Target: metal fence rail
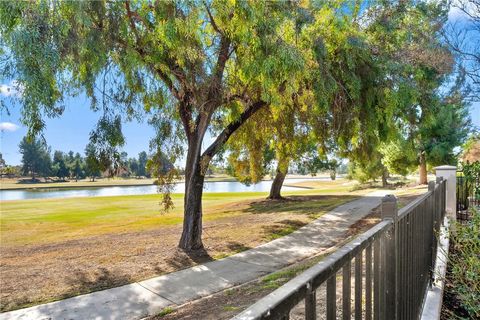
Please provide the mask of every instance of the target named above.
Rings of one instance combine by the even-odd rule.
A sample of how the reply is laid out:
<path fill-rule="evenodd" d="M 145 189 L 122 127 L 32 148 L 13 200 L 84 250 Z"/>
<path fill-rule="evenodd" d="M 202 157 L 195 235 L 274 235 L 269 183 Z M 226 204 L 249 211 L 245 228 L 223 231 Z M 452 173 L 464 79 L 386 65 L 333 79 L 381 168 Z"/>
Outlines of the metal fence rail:
<path fill-rule="evenodd" d="M 437 243 L 436 236 L 445 215 L 445 181 L 439 180 L 429 183 L 429 191 L 405 207 L 398 212 L 396 198 L 392 196 L 386 196 L 382 201 L 382 221 L 341 248 L 233 318 L 237 320 L 256 319 L 290 319 L 291 313 L 294 318 L 302 318 L 313 320 L 320 316 L 329 320 L 337 319 L 340 314 L 342 319 L 384 319 L 417 319 L 421 311 L 425 292 L 432 278 Z M 337 278 L 341 278 L 341 286 L 337 286 Z M 325 288 L 322 296 L 316 294 Z M 300 305 L 302 305 L 302 312 L 297 312 Z M 317 308 L 323 304 L 324 308 Z"/>

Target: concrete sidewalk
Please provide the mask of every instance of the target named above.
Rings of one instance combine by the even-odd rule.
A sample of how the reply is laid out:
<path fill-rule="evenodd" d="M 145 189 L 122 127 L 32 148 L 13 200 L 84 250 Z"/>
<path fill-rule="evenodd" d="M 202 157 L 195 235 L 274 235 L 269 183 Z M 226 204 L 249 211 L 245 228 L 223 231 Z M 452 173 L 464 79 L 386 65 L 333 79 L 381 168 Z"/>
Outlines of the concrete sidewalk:
<path fill-rule="evenodd" d="M 137 319 L 158 313 L 167 306 L 176 306 L 255 279 L 323 251 L 343 239 L 350 226 L 365 216 L 374 208 L 380 204 L 382 197 L 389 192 L 384 190 L 371 193 L 359 199 L 340 206 L 291 234 L 258 247 L 220 260 L 210 262 L 187 269 L 132 284 L 79 296 L 59 301 L 0 314 L 0 320 L 24 319 Z"/>

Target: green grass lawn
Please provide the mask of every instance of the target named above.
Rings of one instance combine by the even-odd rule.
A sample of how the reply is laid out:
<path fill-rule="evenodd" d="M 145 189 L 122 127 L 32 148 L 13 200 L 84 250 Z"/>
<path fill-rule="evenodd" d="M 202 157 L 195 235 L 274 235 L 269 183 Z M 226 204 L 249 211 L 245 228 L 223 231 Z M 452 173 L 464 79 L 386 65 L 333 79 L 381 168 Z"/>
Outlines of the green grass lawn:
<path fill-rule="evenodd" d="M 162 212 L 160 202 L 160 195 L 145 195 L 73 198 L 57 199 L 41 199 L 14 201 L 5 201 L 1 204 L 0 227 L 2 246 L 41 244 L 81 238 L 89 236 L 111 233 L 134 232 L 170 225 L 181 224 L 183 219 L 183 194 L 173 194 L 175 208 L 166 213 Z M 227 193 L 205 193 L 203 197 L 204 221 L 214 220 L 246 213 L 236 205 L 228 211 L 228 206 L 244 201 L 265 198 L 268 194 L 264 192 L 231 192 Z M 303 195 L 347 193 L 348 187 L 338 183 L 326 183 L 323 189 L 306 190 L 285 192 L 284 195 Z M 276 205 L 258 205 L 248 209 L 264 212 L 283 210 L 299 210 L 311 208 L 311 203 L 298 201 L 281 208 Z M 334 202 L 340 200 L 332 198 Z"/>
<path fill-rule="evenodd" d="M 3 246 L 46 243 L 108 233 L 129 232 L 139 231 L 155 227 L 177 224 L 182 223 L 183 215 L 182 210 L 183 194 L 173 194 L 175 208 L 167 213 L 161 213 L 160 195 L 145 195 L 73 198 L 12 201 L 2 203 L 0 222 Z M 229 202 L 261 196 L 260 194 L 228 194 L 205 194 L 204 199 L 204 207 L 207 212 L 211 207 Z M 205 220 L 218 218 L 213 214 L 205 214 Z"/>

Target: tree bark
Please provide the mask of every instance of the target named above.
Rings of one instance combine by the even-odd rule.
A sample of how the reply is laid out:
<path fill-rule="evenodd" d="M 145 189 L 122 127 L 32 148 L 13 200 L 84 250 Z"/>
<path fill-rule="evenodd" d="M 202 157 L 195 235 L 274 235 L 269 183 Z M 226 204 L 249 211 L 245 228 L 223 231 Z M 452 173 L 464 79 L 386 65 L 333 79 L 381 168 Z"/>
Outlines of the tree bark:
<path fill-rule="evenodd" d="M 423 150 L 420 154 L 419 165 L 419 184 L 428 184 L 427 175 L 427 171 L 425 155 L 424 151 Z"/>
<path fill-rule="evenodd" d="M 385 168 L 382 173 L 382 187 L 384 187 L 384 188 L 388 186 L 388 179 L 387 181 L 388 176 L 388 172 Z"/>
<path fill-rule="evenodd" d="M 333 168 L 330 172 L 330 177 L 332 181 L 336 180 L 336 170 L 334 169 Z"/>
<path fill-rule="evenodd" d="M 281 159 L 283 160 L 279 160 L 276 171 L 276 174 L 271 186 L 270 193 L 268 197 L 268 199 L 274 199 L 278 200 L 280 199 L 284 199 L 281 195 L 281 190 L 288 170 L 289 160 L 285 160 Z"/>
<path fill-rule="evenodd" d="M 197 128 L 189 140 L 185 172 L 184 216 L 183 227 L 181 238 L 179 244 L 180 248 L 188 251 L 201 249 L 203 248 L 202 237 L 202 201 L 204 178 L 204 171 L 202 170 L 201 155 L 201 146 L 204 134 L 201 129 Z"/>
<path fill-rule="evenodd" d="M 185 206 L 184 209 L 184 216 L 182 236 L 180 240 L 179 247 L 185 250 L 195 250 L 203 248 L 202 237 L 202 200 L 204 177 L 201 173 L 195 172 L 192 176 L 192 178 L 186 187 L 184 199 Z"/>

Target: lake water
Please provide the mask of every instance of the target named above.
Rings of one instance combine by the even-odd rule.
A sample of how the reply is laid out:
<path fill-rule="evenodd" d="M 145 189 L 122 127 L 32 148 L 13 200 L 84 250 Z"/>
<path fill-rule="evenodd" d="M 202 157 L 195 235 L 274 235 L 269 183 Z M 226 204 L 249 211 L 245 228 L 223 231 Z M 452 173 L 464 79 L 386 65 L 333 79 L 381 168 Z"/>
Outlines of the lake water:
<path fill-rule="evenodd" d="M 126 186 L 104 187 L 70 188 L 46 188 L 15 190 L 4 190 L 0 191 L 0 200 L 19 200 L 34 199 L 57 198 L 86 197 L 110 196 L 153 194 L 158 192 L 157 186 L 151 185 L 146 186 Z M 239 182 L 205 182 L 204 187 L 204 192 L 268 192 L 273 181 L 261 181 L 261 182 L 247 186 Z M 310 180 L 331 180 L 326 177 L 307 179 L 286 179 L 281 191 L 296 190 L 301 190 L 301 188 L 289 187 L 288 184 L 296 183 L 301 181 Z M 173 193 L 184 193 L 185 187 L 184 183 L 177 183 L 174 188 Z"/>

